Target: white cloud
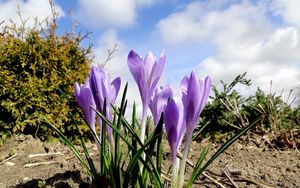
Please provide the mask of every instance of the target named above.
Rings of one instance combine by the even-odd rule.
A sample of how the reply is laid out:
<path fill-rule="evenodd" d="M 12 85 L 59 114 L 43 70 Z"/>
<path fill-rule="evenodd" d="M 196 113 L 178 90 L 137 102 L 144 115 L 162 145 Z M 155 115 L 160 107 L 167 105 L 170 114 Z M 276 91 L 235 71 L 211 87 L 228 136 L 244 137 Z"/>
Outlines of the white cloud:
<path fill-rule="evenodd" d="M 90 1 L 83 0 L 79 0 L 79 6 L 78 10 L 76 14 L 80 22 L 87 25 L 97 28 L 98 27 L 120 27 L 129 26 L 135 24 L 137 17 L 137 8 L 144 6 L 150 6 L 159 1 L 156 0 L 88 0 Z"/>
<path fill-rule="evenodd" d="M 273 90 L 279 93 L 284 87 L 285 91 L 300 85 L 300 42 L 299 35 L 300 29 L 296 26 L 276 27 L 268 17 L 266 12 L 270 11 L 267 3 L 260 3 L 254 4 L 249 1 L 242 1 L 241 3 L 227 4 L 221 8 L 211 4 L 206 4 L 206 0 L 204 3 L 196 2 L 188 4 L 186 7 L 168 16 L 157 24 L 157 30 L 161 33 L 162 39 L 171 44 L 194 43 L 206 43 L 213 44 L 216 48 L 216 53 L 200 62 L 197 68 L 199 75 L 203 76 L 208 74 L 212 76 L 214 84 L 219 84 L 219 80 L 230 81 L 236 76 L 241 73 L 248 72 L 248 78 L 251 78 L 253 83 L 253 93 L 257 86 L 268 92 L 270 85 L 270 81 L 273 80 Z M 283 14 L 290 15 L 289 21 L 296 24 L 295 19 L 299 11 L 293 12 L 291 8 L 287 9 L 281 9 L 290 12 Z M 250 94 L 245 88 L 241 88 L 241 92 L 245 94 Z"/>
<path fill-rule="evenodd" d="M 219 37 L 225 39 L 229 42 L 237 38 L 242 38 L 249 37 L 254 38 L 258 35 L 266 34 L 268 30 L 267 21 L 263 15 L 263 9 L 260 7 L 256 7 L 249 3 L 245 2 L 241 4 L 234 4 L 220 11 L 216 9 L 212 5 L 199 2 L 195 2 L 189 4 L 181 11 L 172 14 L 158 23 L 156 27 L 160 32 L 164 40 L 170 43 L 174 44 L 178 43 L 196 41 L 200 42 L 204 40 L 208 41 L 212 39 L 216 41 Z M 254 31 L 260 30 L 260 33 L 252 32 L 252 35 L 244 36 L 251 33 L 244 32 L 250 28 Z"/>
<path fill-rule="evenodd" d="M 291 24 L 296 24 L 294 25 L 300 26 L 300 1 L 298 0 L 275 0 L 273 6 L 275 16 L 277 14 L 282 16 L 285 21 Z"/>
<path fill-rule="evenodd" d="M 276 29 L 268 39 L 262 45 L 259 53 L 259 57 L 261 60 L 265 60 L 280 64 L 285 63 L 300 63 L 300 42 L 299 29 L 298 29 L 294 27 L 288 27 L 284 28 L 280 28 Z"/>
<path fill-rule="evenodd" d="M 77 12 L 77 16 L 82 23 L 85 24 L 90 25 L 94 27 L 105 26 L 125 26 L 134 24 L 136 17 L 136 3 L 132 0 L 109 0 L 111 1 L 103 0 L 88 0 L 90 1 L 83 0 L 79 0 L 79 11 Z"/>
<path fill-rule="evenodd" d="M 103 64 L 107 58 L 108 56 L 108 50 L 113 50 L 116 44 L 116 50 L 113 54 L 112 58 L 106 63 L 105 67 L 111 76 L 120 76 L 124 78 L 129 75 L 129 71 L 127 67 L 127 58 L 128 52 L 125 52 L 124 46 L 122 41 L 118 38 L 117 33 L 116 31 L 111 29 L 104 32 L 98 41 L 95 48 L 94 52 L 93 52 L 95 56 L 95 62 L 98 64 Z"/>
<path fill-rule="evenodd" d="M 48 0 L 11 0 L 7 1 L 3 0 L 0 0 L 0 21 L 5 20 L 4 25 L 6 25 L 10 24 L 10 18 L 15 24 L 19 25 L 21 24 L 21 20 L 19 15 L 18 14 L 18 8 L 19 6 L 20 13 L 23 20 L 26 20 L 26 26 L 29 27 L 33 27 L 35 23 L 35 18 L 38 18 L 39 21 L 43 21 L 47 18 L 51 18 L 52 14 L 49 2 Z M 54 4 L 54 6 L 55 10 L 59 13 L 59 17 L 64 16 L 64 13 L 61 7 L 56 4 Z"/>

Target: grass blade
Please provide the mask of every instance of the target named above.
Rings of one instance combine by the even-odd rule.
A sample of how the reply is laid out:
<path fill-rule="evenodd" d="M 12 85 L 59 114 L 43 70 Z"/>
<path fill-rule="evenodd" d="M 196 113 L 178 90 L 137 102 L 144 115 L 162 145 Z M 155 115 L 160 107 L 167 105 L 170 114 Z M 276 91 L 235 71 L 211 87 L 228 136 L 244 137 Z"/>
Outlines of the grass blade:
<path fill-rule="evenodd" d="M 193 171 L 191 176 L 190 177 L 189 181 L 187 185 L 187 187 L 191 187 L 191 186 L 199 176 L 199 175 L 203 172 L 199 173 L 201 169 L 201 166 L 205 158 L 208 153 L 209 150 L 206 146 L 202 151 L 198 159 Z"/>

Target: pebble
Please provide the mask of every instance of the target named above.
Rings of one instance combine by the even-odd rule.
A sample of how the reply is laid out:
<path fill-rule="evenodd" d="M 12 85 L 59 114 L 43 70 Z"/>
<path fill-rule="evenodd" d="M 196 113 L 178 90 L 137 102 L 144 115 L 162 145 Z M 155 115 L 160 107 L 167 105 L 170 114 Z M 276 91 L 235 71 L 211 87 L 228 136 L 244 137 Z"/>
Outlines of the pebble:
<path fill-rule="evenodd" d="M 9 166 L 14 166 L 15 164 L 15 163 L 7 161 L 8 162 L 3 163 L 6 165 Z"/>

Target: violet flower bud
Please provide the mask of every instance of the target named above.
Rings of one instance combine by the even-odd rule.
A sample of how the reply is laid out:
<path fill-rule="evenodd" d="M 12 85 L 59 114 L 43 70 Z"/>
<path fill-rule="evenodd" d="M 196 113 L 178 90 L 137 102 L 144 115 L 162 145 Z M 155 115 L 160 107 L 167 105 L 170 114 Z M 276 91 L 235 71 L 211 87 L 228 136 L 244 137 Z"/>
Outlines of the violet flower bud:
<path fill-rule="evenodd" d="M 95 123 L 96 113 L 91 107 L 92 105 L 95 109 L 96 106 L 91 89 L 90 88 L 89 82 L 89 78 L 87 78 L 84 84 L 79 85 L 77 82 L 74 84 L 74 88 L 75 96 L 76 100 L 83 112 L 85 117 L 86 121 L 93 131 L 95 132 Z"/>
<path fill-rule="evenodd" d="M 208 76 L 204 78 L 198 80 L 195 75 L 193 71 L 190 76 L 191 77 L 186 77 L 182 80 L 181 84 L 182 100 L 184 106 L 185 112 L 185 117 L 187 128 L 189 131 L 193 131 L 198 121 L 200 115 L 208 99 L 210 90 L 211 88 L 211 78 Z"/>
<path fill-rule="evenodd" d="M 106 113 L 106 118 L 111 121 L 112 120 L 111 109 L 111 105 L 114 104 L 120 88 L 121 82 L 120 78 L 118 77 L 115 79 L 110 83 L 109 77 L 105 71 L 102 67 L 99 67 L 93 66 L 90 75 L 90 82 L 91 88 L 95 101 L 96 106 L 98 111 L 103 112 L 104 108 L 104 100 L 106 100 L 106 107 L 105 105 Z M 111 127 L 107 126 L 108 137 L 110 141 L 112 131 Z M 101 121 L 97 121 L 100 123 L 101 125 Z"/>
<path fill-rule="evenodd" d="M 173 97 L 173 93 L 172 89 L 168 84 L 167 86 L 159 88 L 156 88 L 156 89 L 153 96 L 151 98 L 149 103 L 149 107 L 152 113 L 153 118 L 155 126 L 157 125 L 160 119 L 161 115 L 164 110 L 169 99 Z"/>
<path fill-rule="evenodd" d="M 176 104 L 173 98 L 170 98 L 165 108 L 164 113 L 164 119 L 167 137 L 167 139 L 171 148 L 172 154 L 172 159 L 176 159 L 177 152 L 181 143 L 184 133 L 186 126 L 185 127 L 184 111 L 182 103 L 180 101 Z"/>

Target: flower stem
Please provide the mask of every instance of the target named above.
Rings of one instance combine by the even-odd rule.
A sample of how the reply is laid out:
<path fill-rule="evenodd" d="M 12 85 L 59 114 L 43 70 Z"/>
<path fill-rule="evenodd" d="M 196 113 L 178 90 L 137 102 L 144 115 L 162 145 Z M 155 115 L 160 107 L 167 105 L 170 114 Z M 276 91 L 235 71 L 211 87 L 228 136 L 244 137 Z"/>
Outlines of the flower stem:
<path fill-rule="evenodd" d="M 142 143 L 143 144 L 144 144 L 145 136 L 146 128 L 147 112 L 148 108 L 147 105 L 143 105 L 142 119 L 141 130 L 140 139 Z M 144 152 L 142 155 L 142 156 L 143 161 L 146 157 L 146 155 Z M 143 171 L 143 167 L 141 164 L 140 169 L 140 170 L 141 175 Z"/>
<path fill-rule="evenodd" d="M 178 187 L 179 188 L 183 187 L 184 179 L 185 168 L 188 154 L 190 146 L 192 135 L 193 132 L 188 130 L 187 129 L 187 134 L 184 150 L 183 157 L 180 164 L 180 167 Z"/>
<path fill-rule="evenodd" d="M 178 178 L 177 180 L 178 174 L 179 160 L 176 156 L 175 154 L 175 159 L 173 156 L 172 162 L 173 160 L 172 165 L 172 175 L 171 188 L 176 188 L 177 186 L 177 182 Z"/>
<path fill-rule="evenodd" d="M 146 129 L 147 113 L 148 108 L 147 105 L 143 105 L 142 119 L 141 130 L 140 139 L 143 144 L 144 144 L 145 136 Z"/>

